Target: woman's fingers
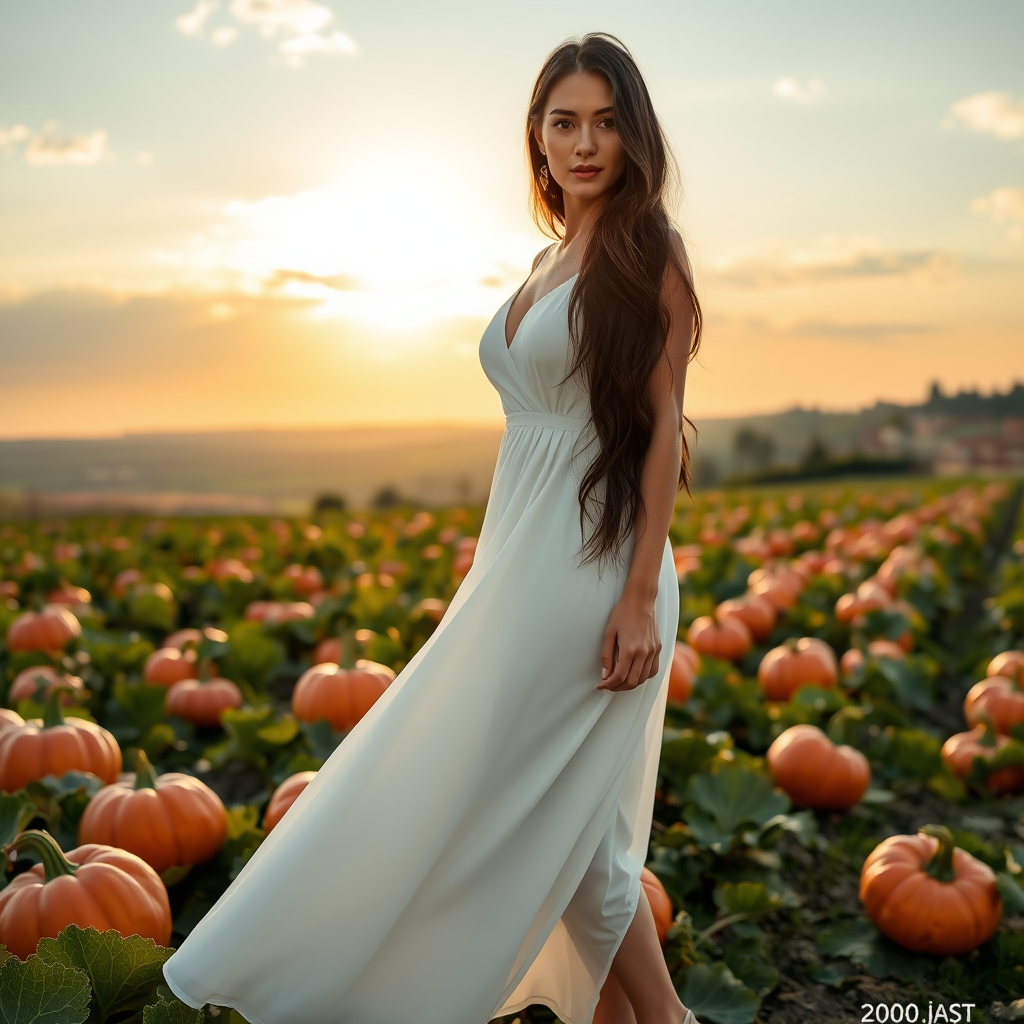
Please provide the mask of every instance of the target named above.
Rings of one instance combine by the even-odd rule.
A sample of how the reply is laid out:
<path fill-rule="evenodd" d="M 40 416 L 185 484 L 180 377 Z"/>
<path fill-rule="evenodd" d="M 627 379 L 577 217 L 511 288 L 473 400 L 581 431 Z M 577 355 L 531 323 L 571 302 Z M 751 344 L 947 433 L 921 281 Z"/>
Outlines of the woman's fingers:
<path fill-rule="evenodd" d="M 602 681 L 601 687 L 607 687 L 608 681 L 608 677 L 612 675 L 615 664 L 616 639 L 616 631 L 609 627 L 605 632 L 603 639 L 601 655 L 602 669 Z"/>

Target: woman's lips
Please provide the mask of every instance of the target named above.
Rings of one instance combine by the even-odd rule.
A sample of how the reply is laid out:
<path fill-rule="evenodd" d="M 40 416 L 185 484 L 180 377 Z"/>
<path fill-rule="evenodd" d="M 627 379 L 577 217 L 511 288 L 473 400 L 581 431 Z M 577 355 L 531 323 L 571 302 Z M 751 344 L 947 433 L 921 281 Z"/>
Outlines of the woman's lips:
<path fill-rule="evenodd" d="M 572 173 L 579 178 L 584 180 L 592 178 L 597 174 L 600 173 L 601 168 L 593 168 L 595 169 L 583 170 L 571 170 Z"/>

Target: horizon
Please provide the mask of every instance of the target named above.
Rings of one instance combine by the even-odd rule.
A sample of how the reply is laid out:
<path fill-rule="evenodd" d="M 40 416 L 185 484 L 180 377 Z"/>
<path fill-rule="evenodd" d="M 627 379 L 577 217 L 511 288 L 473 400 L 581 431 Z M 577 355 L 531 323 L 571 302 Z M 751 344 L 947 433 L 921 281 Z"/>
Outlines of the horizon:
<path fill-rule="evenodd" d="M 1014 41 L 1024 36 L 1024 6 L 1000 0 L 978 12 L 948 0 L 869 1 L 854 10 L 783 0 L 768 10 L 738 3 L 661 5 L 570 1 L 554 13 L 532 0 L 516 11 L 482 10 L 465 0 L 431 12 L 407 0 L 385 13 L 317 0 L 95 0 L 44 0 L 0 12 L 0 439 L 252 430 L 313 429 L 451 422 L 501 425 L 501 404 L 480 368 L 476 348 L 486 323 L 526 277 L 533 255 L 548 241 L 527 217 L 521 124 L 532 84 L 546 53 L 563 39 L 595 28 L 615 33 L 634 53 L 681 171 L 683 203 L 668 210 L 684 230 L 706 319 L 704 344 L 689 374 L 686 412 L 698 421 L 770 415 L 809 405 L 831 413 L 919 401 L 934 380 L 947 391 L 1001 389 L 1024 373 L 1024 70 Z"/>

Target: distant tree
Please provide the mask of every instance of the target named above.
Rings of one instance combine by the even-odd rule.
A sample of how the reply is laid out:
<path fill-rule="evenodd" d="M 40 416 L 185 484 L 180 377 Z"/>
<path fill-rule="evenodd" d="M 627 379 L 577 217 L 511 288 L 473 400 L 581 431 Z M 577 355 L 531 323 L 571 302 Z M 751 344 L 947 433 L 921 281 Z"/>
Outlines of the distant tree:
<path fill-rule="evenodd" d="M 939 381 L 933 381 L 930 387 L 928 403 L 926 404 L 938 404 L 944 397 Z"/>
<path fill-rule="evenodd" d="M 758 472 L 768 469 L 772 464 L 775 453 L 775 442 L 771 435 L 759 433 L 748 427 L 744 427 L 734 435 L 733 446 L 734 457 L 741 471 Z"/>
<path fill-rule="evenodd" d="M 343 495 L 333 492 L 325 492 L 318 495 L 314 500 L 313 509 L 314 514 L 328 512 L 341 511 L 347 508 L 347 500 Z"/>
<path fill-rule="evenodd" d="M 806 472 L 818 471 L 828 466 L 832 460 L 828 447 L 820 436 L 815 435 L 810 440 L 800 462 L 800 469 Z"/>
<path fill-rule="evenodd" d="M 718 463 L 712 456 L 695 456 L 692 468 L 692 484 L 698 488 L 708 488 L 716 486 L 721 481 L 721 473 Z"/>
<path fill-rule="evenodd" d="M 386 509 L 391 508 L 403 502 L 402 497 L 396 488 L 391 485 L 384 485 L 376 494 L 372 500 L 372 506 L 377 509 Z"/>

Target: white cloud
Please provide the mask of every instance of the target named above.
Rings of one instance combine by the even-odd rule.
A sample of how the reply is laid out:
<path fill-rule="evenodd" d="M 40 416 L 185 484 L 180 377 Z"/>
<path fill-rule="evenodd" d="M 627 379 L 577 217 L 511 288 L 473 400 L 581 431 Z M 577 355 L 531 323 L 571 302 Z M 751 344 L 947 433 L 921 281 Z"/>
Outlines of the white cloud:
<path fill-rule="evenodd" d="M 814 102 L 824 92 L 824 84 L 819 80 L 810 80 L 804 85 L 792 78 L 784 77 L 777 80 L 773 86 L 773 92 L 778 97 L 804 105 Z"/>
<path fill-rule="evenodd" d="M 1015 99 L 1008 93 L 993 91 L 968 97 L 953 104 L 950 111 L 953 116 L 974 131 L 993 135 L 998 138 L 1009 140 L 1024 137 L 1024 99 Z"/>
<path fill-rule="evenodd" d="M 215 46 L 222 47 L 226 47 L 236 40 L 239 34 L 239 30 L 236 27 L 228 25 L 217 28 L 211 35 L 211 40 Z"/>
<path fill-rule="evenodd" d="M 329 8 L 312 0 L 232 0 L 228 11 L 238 24 L 223 24 L 213 28 L 208 37 L 214 46 L 227 47 L 239 37 L 239 25 L 253 29 L 265 38 L 277 40 L 277 48 L 288 66 L 301 67 L 306 57 L 313 54 L 335 55 L 339 54 L 354 55 L 358 49 L 351 37 L 338 30 L 327 30 L 335 16 Z M 207 21 L 218 6 L 218 0 L 200 0 L 193 10 L 178 17 L 175 23 L 180 31 L 186 35 L 203 36 Z"/>
<path fill-rule="evenodd" d="M 112 161 L 117 158 L 107 149 L 107 132 L 98 129 L 87 135 L 67 136 L 59 134 L 53 125 L 48 125 L 39 133 L 30 138 L 25 149 L 25 158 L 28 163 L 38 166 L 58 166 L 62 165 L 91 166 L 104 161 Z"/>
<path fill-rule="evenodd" d="M 329 9 L 310 0 L 233 0 L 231 11 L 240 22 L 256 26 L 264 36 L 271 37 L 279 34 L 300 35 L 318 32 L 332 21 L 333 15 Z"/>
<path fill-rule="evenodd" d="M 1024 189 L 1012 187 L 995 189 L 988 195 L 974 199 L 970 204 L 970 209 L 974 212 L 987 216 L 995 224 L 1008 225 L 1008 237 L 1013 241 L 1024 241 Z"/>
<path fill-rule="evenodd" d="M 181 33 L 192 36 L 201 34 L 204 24 L 217 8 L 218 4 L 217 0 L 199 0 L 193 10 L 181 15 L 175 19 L 175 25 Z"/>
<path fill-rule="evenodd" d="M 739 288 L 764 288 L 823 285 L 856 279 L 887 277 L 907 277 L 933 280 L 945 277 L 955 268 L 955 261 L 947 254 L 934 249 L 906 250 L 891 249 L 874 239 L 828 237 L 800 246 L 779 244 L 750 246 L 720 258 L 712 263 L 712 272 L 724 285 Z"/>
<path fill-rule="evenodd" d="M 27 127 L 19 124 L 13 126 L 9 129 L 0 128 L 0 148 L 4 148 L 9 145 L 16 145 L 25 141 L 29 138 L 31 133 Z"/>

